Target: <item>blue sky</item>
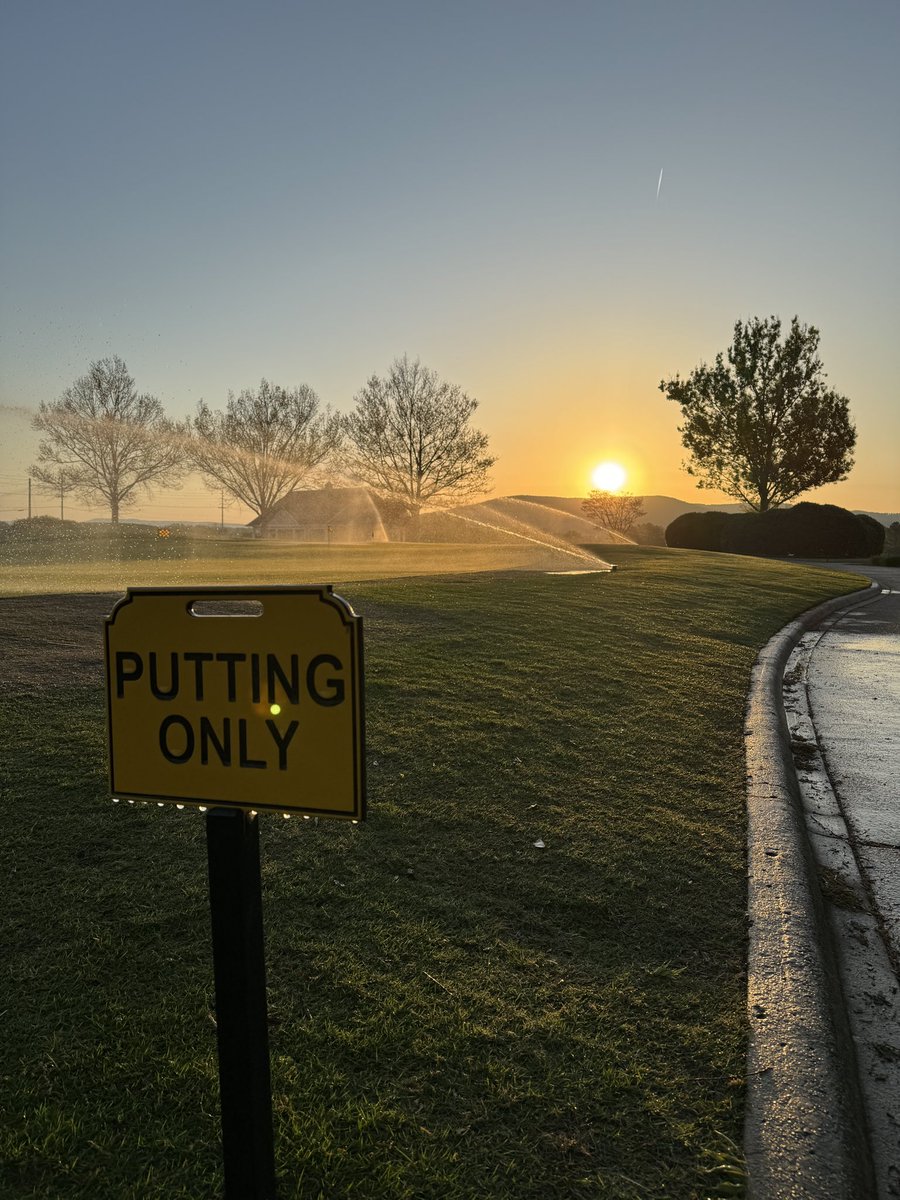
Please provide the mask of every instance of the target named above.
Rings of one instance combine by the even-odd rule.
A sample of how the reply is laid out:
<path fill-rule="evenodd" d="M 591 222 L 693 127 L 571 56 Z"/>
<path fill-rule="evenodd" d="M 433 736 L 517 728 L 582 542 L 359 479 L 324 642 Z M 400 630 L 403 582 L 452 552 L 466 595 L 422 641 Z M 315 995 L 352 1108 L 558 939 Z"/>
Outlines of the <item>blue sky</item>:
<path fill-rule="evenodd" d="M 480 399 L 478 419 L 498 457 L 493 490 L 575 495 L 587 490 L 591 465 L 611 457 L 629 466 L 633 490 L 709 500 L 682 471 L 677 409 L 657 391 L 657 382 L 726 348 L 735 319 L 772 313 L 817 325 L 829 382 L 849 398 L 858 429 L 857 466 L 849 480 L 811 498 L 884 511 L 900 510 L 897 379 L 900 7 L 893 3 L 393 3 L 53 3 L 6 0 L 0 56 L 3 182 L 0 186 L 0 496 L 15 492 L 35 453 L 28 411 L 59 394 L 98 357 L 121 354 L 138 383 L 179 417 L 266 377 L 286 385 L 309 383 L 326 402 L 346 411 L 366 378 L 407 352 Z M 211 503 L 198 484 L 177 501 L 185 511 Z"/>

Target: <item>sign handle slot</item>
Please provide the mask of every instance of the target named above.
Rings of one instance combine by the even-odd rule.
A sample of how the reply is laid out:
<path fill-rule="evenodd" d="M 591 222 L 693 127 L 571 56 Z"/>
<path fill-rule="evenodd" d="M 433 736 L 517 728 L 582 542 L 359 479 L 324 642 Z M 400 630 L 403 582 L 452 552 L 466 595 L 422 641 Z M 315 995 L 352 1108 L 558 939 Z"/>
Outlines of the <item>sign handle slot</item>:
<path fill-rule="evenodd" d="M 257 618 L 263 615 L 264 607 L 261 601 L 248 599 L 217 599 L 197 599 L 189 602 L 187 606 L 188 614 L 193 617 L 208 618 L 212 617 L 225 618 Z"/>

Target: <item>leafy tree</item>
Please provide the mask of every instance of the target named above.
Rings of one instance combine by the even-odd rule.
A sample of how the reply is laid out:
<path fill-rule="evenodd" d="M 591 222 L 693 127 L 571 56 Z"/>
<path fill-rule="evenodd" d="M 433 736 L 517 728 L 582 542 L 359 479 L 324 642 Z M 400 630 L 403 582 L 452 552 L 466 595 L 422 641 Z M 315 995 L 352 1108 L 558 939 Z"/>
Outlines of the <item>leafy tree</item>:
<path fill-rule="evenodd" d="M 258 390 L 244 390 L 236 397 L 229 393 L 225 411 L 214 411 L 200 400 L 189 445 L 190 457 L 209 485 L 223 490 L 261 516 L 299 485 L 338 448 L 341 440 L 340 417 L 327 409 L 321 413 L 319 397 L 306 384 L 290 389 L 262 380 Z"/>
<path fill-rule="evenodd" d="M 588 518 L 612 531 L 627 535 L 638 517 L 645 515 L 643 504 L 643 497 L 637 497 L 627 493 L 616 493 L 605 490 L 592 490 L 587 498 L 582 503 L 582 509 Z"/>
<path fill-rule="evenodd" d="M 123 360 L 117 356 L 96 361 L 56 402 L 42 402 L 31 424 L 46 437 L 39 443 L 37 462 L 31 472 L 40 483 L 58 490 L 73 487 L 88 503 L 101 500 L 109 505 L 112 523 L 118 523 L 121 508 L 135 501 L 141 491 L 150 491 L 152 486 L 176 486 L 184 465 L 183 428 L 165 417 L 160 400 L 148 394 L 139 394 Z"/>
<path fill-rule="evenodd" d="M 441 381 L 435 372 L 405 357 L 394 361 L 385 380 L 373 375 L 355 398 L 356 409 L 343 420 L 347 442 L 343 462 L 348 475 L 382 494 L 400 499 L 414 517 L 424 505 L 460 499 L 486 491 L 487 473 L 496 460 L 487 454 L 488 438 L 468 424 L 479 404 L 457 386 Z"/>
<path fill-rule="evenodd" d="M 846 478 L 852 466 L 856 434 L 848 414 L 848 400 L 825 385 L 826 377 L 817 354 L 819 335 L 817 328 L 800 325 L 796 316 L 782 342 L 780 319 L 774 317 L 735 322 L 733 340 L 726 357 L 718 353 L 713 367 L 701 363 L 685 381 L 677 376 L 659 385 L 661 391 L 680 405 L 685 423 L 678 428 L 691 459 L 685 470 L 698 477 L 700 487 L 719 489 L 761 512 L 781 505 L 810 489 Z"/>

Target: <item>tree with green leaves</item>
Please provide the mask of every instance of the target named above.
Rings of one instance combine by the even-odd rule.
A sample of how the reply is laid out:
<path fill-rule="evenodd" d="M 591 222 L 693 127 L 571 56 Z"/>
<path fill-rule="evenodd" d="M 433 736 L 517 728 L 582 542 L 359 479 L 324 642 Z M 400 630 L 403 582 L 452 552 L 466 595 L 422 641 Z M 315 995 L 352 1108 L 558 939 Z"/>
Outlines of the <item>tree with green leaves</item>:
<path fill-rule="evenodd" d="M 96 361 L 57 401 L 41 403 L 32 424 L 44 436 L 39 444 L 37 462 L 31 473 L 45 488 L 74 490 L 89 503 L 101 501 L 109 505 L 111 521 L 117 524 L 121 509 L 155 486 L 177 487 L 185 462 L 183 442 L 185 430 L 166 416 L 158 398 L 138 392 L 123 360 L 117 356 Z"/>
<path fill-rule="evenodd" d="M 265 515 L 276 503 L 309 479 L 310 474 L 334 454 L 341 442 L 341 417 L 327 409 L 321 411 L 318 395 L 305 384 L 290 389 L 262 380 L 258 389 L 229 394 L 224 411 L 213 411 L 204 401 L 200 401 L 189 446 L 190 458 L 210 486 L 222 489 L 260 516 Z"/>
<path fill-rule="evenodd" d="M 780 319 L 773 317 L 735 323 L 733 340 L 725 355 L 719 352 L 712 367 L 702 363 L 683 381 L 679 376 L 660 382 L 660 390 L 681 407 L 684 423 L 678 428 L 691 460 L 685 465 L 688 473 L 698 477 L 699 487 L 717 489 L 744 502 L 752 509 L 763 512 L 789 502 L 807 490 L 845 479 L 852 467 L 856 433 L 849 417 L 847 398 L 828 387 L 818 352 L 819 330 L 800 324 L 796 315 L 782 341 Z"/>
<path fill-rule="evenodd" d="M 343 461 L 346 474 L 382 495 L 399 499 L 412 517 L 417 515 L 423 506 L 450 502 L 485 492 L 488 472 L 496 460 L 487 453 L 488 438 L 469 424 L 479 403 L 453 384 L 441 381 L 435 372 L 405 357 L 394 361 L 385 379 L 373 375 L 355 398 L 356 409 L 343 420 L 346 442 Z"/>

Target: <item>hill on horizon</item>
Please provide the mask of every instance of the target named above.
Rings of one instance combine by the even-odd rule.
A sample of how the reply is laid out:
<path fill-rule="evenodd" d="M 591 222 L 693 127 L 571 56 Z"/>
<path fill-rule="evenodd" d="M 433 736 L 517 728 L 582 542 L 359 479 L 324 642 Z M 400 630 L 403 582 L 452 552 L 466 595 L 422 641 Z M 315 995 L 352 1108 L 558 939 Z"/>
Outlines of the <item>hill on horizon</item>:
<path fill-rule="evenodd" d="M 591 541 L 598 528 L 586 519 L 582 507 L 583 497 L 544 496 L 529 494 L 517 494 L 480 501 L 495 528 L 499 516 L 501 526 L 512 518 L 567 541 Z M 737 513 L 745 510 L 745 506 L 738 503 L 705 504 L 687 502 L 674 497 L 662 495 L 642 496 L 645 513 L 636 524 L 648 523 L 664 527 L 684 512 L 720 511 Z M 196 521 L 180 522 L 176 520 L 123 517 L 121 524 L 168 526 L 184 524 L 212 529 L 222 529 L 218 521 Z M 900 512 L 879 512 L 871 510 L 853 509 L 855 513 L 864 513 L 887 527 L 900 520 Z M 438 534 L 437 526 L 441 527 L 440 540 L 454 540 L 437 510 L 423 515 L 435 519 L 433 533 Z M 231 533 L 248 530 L 249 524 L 227 522 L 225 528 Z M 109 524 L 109 517 L 96 517 L 75 523 L 82 524 Z M 458 511 L 460 516 L 472 518 L 475 514 L 469 511 L 478 505 L 460 505 Z M 613 542 L 619 540 L 618 536 L 606 531 L 602 541 Z M 530 507 L 530 511 L 515 511 L 518 504 Z M 565 514 L 574 517 L 575 521 L 561 520 Z M 0 525 L 15 524 L 15 521 L 0 521 Z"/>
<path fill-rule="evenodd" d="M 747 510 L 742 503 L 715 503 L 707 504 L 686 502 L 673 497 L 658 495 L 643 496 L 644 515 L 638 523 L 651 523 L 665 527 L 678 516 L 686 512 L 718 511 L 735 513 Z M 582 497 L 573 497 L 518 495 L 512 498 L 546 506 L 582 516 Z M 888 513 L 854 509 L 855 514 L 864 513 L 887 527 L 900 520 L 900 513 Z"/>

